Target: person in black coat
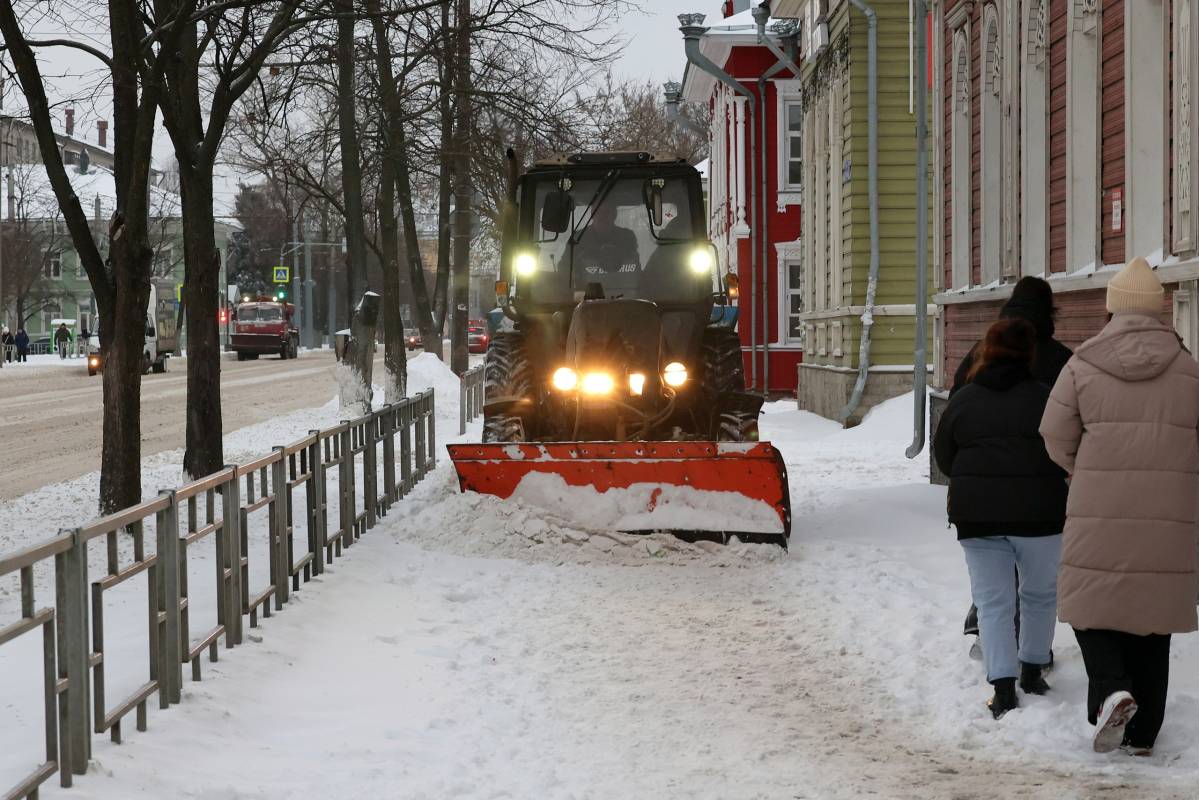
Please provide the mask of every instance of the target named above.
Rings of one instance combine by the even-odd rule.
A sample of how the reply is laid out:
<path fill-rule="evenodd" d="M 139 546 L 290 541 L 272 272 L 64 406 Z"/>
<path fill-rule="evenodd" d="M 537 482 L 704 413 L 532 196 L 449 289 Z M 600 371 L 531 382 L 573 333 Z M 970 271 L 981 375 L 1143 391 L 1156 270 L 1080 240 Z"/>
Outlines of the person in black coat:
<path fill-rule="evenodd" d="M 15 339 L 15 343 L 17 350 L 17 358 L 18 362 L 27 362 L 29 352 L 30 342 L 29 336 L 23 327 L 19 327 Z"/>
<path fill-rule="evenodd" d="M 1034 326 L 1037 335 L 1036 353 L 1032 367 L 1033 376 L 1052 388 L 1062 370 L 1073 354 L 1070 349 L 1055 338 L 1055 310 L 1052 289 L 1048 282 L 1038 277 L 1026 276 L 1013 287 L 1012 295 L 999 312 L 999 319 L 1024 319 Z M 963 359 L 955 373 L 951 396 L 967 384 L 970 370 L 981 342 L 975 345 Z"/>
<path fill-rule="evenodd" d="M 1041 694 L 1049 689 L 1041 674 L 1049 662 L 1056 619 L 1056 581 L 1068 490 L 1065 473 L 1049 457 L 1038 430 L 1051 389 L 1032 375 L 1038 335 L 1031 324 L 1019 318 L 994 322 L 977 351 L 968 382 L 949 402 L 934 437 L 934 455 L 940 468 L 950 477 L 948 513 L 967 558 L 972 594 L 979 611 L 988 681 L 996 687 L 989 707 L 996 719 L 1018 705 L 1015 690 L 1017 674 L 1024 692 Z M 1022 625 L 1016 631 L 1017 595 Z M 1013 570 L 1019 568 L 1019 586 L 1012 580 Z"/>
<path fill-rule="evenodd" d="M 1070 349 L 1055 338 L 1055 310 L 1052 289 L 1048 282 L 1038 277 L 1026 276 L 1016 283 L 1010 298 L 1000 311 L 1000 319 L 1023 319 L 1033 325 L 1037 336 L 1036 353 L 1031 369 L 1034 377 L 1052 388 L 1062 370 L 1073 354 Z M 951 397 L 969 382 L 969 375 L 981 342 L 975 345 L 963 359 L 956 371 L 950 393 Z M 963 626 L 964 635 L 979 636 L 976 607 L 971 605 Z M 977 641 L 971 649 L 971 657 L 982 658 L 981 649 Z"/>

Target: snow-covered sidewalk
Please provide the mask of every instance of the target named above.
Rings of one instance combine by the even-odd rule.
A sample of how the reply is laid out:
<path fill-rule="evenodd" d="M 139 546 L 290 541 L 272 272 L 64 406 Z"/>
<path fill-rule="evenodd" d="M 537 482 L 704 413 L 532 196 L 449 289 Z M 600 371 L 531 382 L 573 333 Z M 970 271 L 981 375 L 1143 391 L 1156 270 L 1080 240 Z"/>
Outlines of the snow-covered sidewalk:
<path fill-rule="evenodd" d="M 253 639 L 206 669 L 203 683 L 185 682 L 183 703 L 164 713 L 151 709 L 149 733 L 130 733 L 121 747 L 96 738 L 94 768 L 69 791 L 50 787 L 43 795 L 67 798 L 197 797 L 201 798 L 358 797 L 435 798 L 776 798 L 1191 797 L 1199 780 L 1199 648 L 1194 637 L 1175 638 L 1171 702 L 1156 756 L 1146 760 L 1091 754 L 1082 706 L 1086 677 L 1070 630 L 1059 627 L 1051 692 L 995 723 L 982 705 L 988 694 L 979 663 L 968 660 L 960 626 L 969 596 L 960 549 L 944 521 L 945 490 L 927 485 L 927 462 L 904 459 L 911 410 L 909 397 L 885 405 L 850 432 L 781 403 L 769 405 L 762 432 L 783 450 L 790 472 L 795 526 L 789 554 L 768 546 L 685 544 L 667 536 L 640 537 L 593 529 L 571 512 L 460 494 L 444 455 L 437 471 L 320 578 L 304 586 L 288 607 L 252 632 Z"/>

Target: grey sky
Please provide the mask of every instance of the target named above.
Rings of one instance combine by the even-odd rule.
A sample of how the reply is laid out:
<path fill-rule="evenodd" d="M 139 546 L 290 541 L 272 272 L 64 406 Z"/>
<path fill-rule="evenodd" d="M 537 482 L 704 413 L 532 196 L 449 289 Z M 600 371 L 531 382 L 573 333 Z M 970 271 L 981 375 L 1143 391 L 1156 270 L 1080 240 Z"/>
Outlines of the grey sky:
<path fill-rule="evenodd" d="M 617 73 L 630 78 L 645 77 L 658 84 L 670 79 L 681 80 L 685 64 L 682 38 L 678 30 L 677 14 L 696 12 L 708 14 L 708 23 L 720 19 L 720 0 L 643 0 L 644 13 L 630 14 L 623 19 L 624 32 L 629 38 L 624 52 L 616 67 Z"/>

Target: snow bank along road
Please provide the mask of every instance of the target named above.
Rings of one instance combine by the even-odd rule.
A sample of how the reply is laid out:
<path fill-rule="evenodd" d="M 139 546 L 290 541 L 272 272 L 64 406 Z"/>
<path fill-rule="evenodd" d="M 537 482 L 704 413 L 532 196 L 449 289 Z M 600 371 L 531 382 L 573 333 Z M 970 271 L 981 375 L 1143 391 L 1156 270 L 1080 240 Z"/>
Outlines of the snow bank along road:
<path fill-rule="evenodd" d="M 50 482 L 71 478 L 99 469 L 101 438 L 102 390 L 101 377 L 87 377 L 85 362 L 81 359 L 62 364 L 18 366 L 0 371 L 0 500 L 8 500 Z M 325 402 L 335 389 L 331 369 L 333 357 L 329 351 L 302 352 L 300 359 L 284 361 L 268 358 L 247 362 L 222 360 L 222 410 L 226 432 L 285 413 Z M 144 456 L 183 446 L 185 429 L 186 360 L 171 360 L 168 373 L 144 376 L 142 396 L 142 446 Z"/>
<path fill-rule="evenodd" d="M 1194 637 L 1176 637 L 1170 713 L 1153 759 L 1093 755 L 1081 709 L 1086 683 L 1077 647 L 1065 627 L 1059 628 L 1053 691 L 995 723 L 983 707 L 987 689 L 959 631 L 968 591 L 960 549 L 943 522 L 944 490 L 928 486 L 925 467 L 902 458 L 911 406 L 902 401 L 885 406 L 849 433 L 782 403 L 769 406 L 762 431 L 780 445 L 789 466 L 796 524 L 789 554 L 768 546 L 685 544 L 666 536 L 637 537 L 598 529 L 565 507 L 550 509 L 458 493 L 446 463 L 321 578 L 303 587 L 289 606 L 251 633 L 255 639 L 206 666 L 203 683 L 185 682 L 183 703 L 164 713 L 151 708 L 149 733 L 130 732 L 121 747 L 96 738 L 93 767 L 70 791 L 47 786 L 42 796 L 68 798 L 626 798 L 1125 798 L 1190 798 L 1199 786 L 1199 650 Z M 14 696 L 0 706 L 27 735 L 0 735 L 0 773 L 35 761 L 39 729 L 36 691 Z M 144 607 L 135 596 L 126 615 L 131 630 L 144 626 Z"/>

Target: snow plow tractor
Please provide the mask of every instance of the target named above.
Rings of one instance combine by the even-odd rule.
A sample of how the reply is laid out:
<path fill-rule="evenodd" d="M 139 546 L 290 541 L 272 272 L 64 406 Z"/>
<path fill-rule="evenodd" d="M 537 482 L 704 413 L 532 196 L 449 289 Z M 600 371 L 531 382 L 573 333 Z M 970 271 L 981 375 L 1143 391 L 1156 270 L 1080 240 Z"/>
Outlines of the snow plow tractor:
<path fill-rule="evenodd" d="M 790 530 L 789 492 L 783 460 L 775 448 L 758 440 L 758 419 L 764 397 L 746 392 L 741 345 L 736 330 L 736 275 L 720 278 L 715 252 L 706 235 L 701 175 L 683 160 L 640 153 L 594 153 L 561 157 L 537 164 L 514 183 L 514 217 L 506 232 L 504 278 L 497 283 L 497 301 L 508 321 L 487 344 L 482 443 L 448 446 L 462 489 L 562 506 L 603 508 L 602 523 L 624 531 L 668 531 L 684 537 L 724 540 L 731 536 L 786 545 Z"/>

